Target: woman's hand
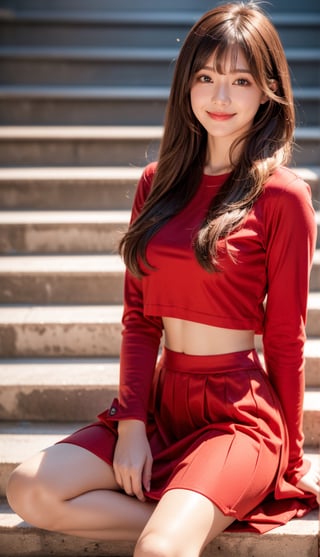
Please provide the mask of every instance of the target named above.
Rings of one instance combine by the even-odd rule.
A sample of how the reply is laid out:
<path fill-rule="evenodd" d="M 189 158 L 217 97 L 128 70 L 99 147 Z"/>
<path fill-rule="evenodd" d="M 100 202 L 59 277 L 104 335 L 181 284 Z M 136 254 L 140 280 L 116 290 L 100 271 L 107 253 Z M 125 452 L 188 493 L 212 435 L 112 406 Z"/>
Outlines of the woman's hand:
<path fill-rule="evenodd" d="M 115 450 L 113 465 L 116 480 L 120 487 L 129 495 L 134 495 L 141 501 L 146 501 L 142 489 L 142 485 L 148 492 L 150 488 L 152 461 L 152 456 L 148 440 L 146 435 L 145 424 L 139 420 L 121 420 L 118 424 L 118 439 Z"/>
<path fill-rule="evenodd" d="M 317 496 L 317 501 L 320 505 L 320 471 L 319 466 L 312 462 L 311 461 L 311 466 L 308 472 L 301 478 L 297 484 L 297 487 L 303 491 L 310 492 Z"/>

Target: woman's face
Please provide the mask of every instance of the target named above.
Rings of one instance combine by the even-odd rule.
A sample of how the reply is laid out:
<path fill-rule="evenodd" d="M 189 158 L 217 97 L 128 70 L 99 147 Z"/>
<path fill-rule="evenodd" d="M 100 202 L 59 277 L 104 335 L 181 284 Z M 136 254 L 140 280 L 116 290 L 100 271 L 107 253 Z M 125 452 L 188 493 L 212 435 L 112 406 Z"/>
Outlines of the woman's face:
<path fill-rule="evenodd" d="M 215 70 L 214 55 L 209 58 L 202 69 L 195 74 L 190 93 L 191 104 L 194 115 L 206 130 L 209 135 L 214 138 L 225 138 L 229 144 L 239 137 L 251 127 L 259 106 L 269 100 L 261 91 L 254 80 L 245 57 L 239 48 L 235 65 L 230 54 L 226 55 L 225 74 L 220 74 Z"/>

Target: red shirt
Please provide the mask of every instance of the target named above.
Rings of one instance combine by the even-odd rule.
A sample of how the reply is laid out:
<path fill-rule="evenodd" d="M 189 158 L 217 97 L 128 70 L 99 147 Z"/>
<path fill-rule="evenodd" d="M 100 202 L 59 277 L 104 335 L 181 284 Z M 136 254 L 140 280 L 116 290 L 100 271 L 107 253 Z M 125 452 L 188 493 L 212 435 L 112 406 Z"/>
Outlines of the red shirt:
<path fill-rule="evenodd" d="M 147 249 L 147 259 L 156 269 L 140 280 L 126 272 L 124 297 L 123 332 L 120 373 L 120 406 L 116 419 L 132 418 L 146 421 L 149 396 L 162 333 L 162 316 L 173 317 L 225 328 L 253 330 L 262 334 L 266 369 L 281 402 L 287 425 L 290 440 L 288 478 L 295 483 L 302 475 L 303 440 L 302 423 L 303 413 L 305 328 L 310 268 L 316 240 L 316 224 L 308 185 L 289 169 L 280 168 L 268 180 L 261 195 L 239 228 L 227 237 L 231 257 L 226 253 L 223 240 L 219 245 L 219 261 L 222 273 L 208 273 L 197 263 L 192 247 L 192 238 L 206 214 L 210 202 L 227 176 L 204 176 L 192 201 L 176 216 L 171 219 L 151 240 Z M 139 182 L 132 210 L 132 221 L 136 218 L 150 190 L 157 163 L 153 163 L 147 166 Z"/>

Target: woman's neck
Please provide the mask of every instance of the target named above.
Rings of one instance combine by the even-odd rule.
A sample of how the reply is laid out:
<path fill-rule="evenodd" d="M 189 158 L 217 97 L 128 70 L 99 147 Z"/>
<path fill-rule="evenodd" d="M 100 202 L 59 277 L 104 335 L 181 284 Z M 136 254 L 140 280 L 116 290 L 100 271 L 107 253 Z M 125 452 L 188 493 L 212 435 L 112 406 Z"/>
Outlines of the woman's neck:
<path fill-rule="evenodd" d="M 230 151 L 231 143 L 224 141 L 224 138 L 216 138 L 208 135 L 207 150 L 207 155 L 204 168 L 204 173 L 208 175 L 217 175 L 229 173 L 233 170 L 234 166 L 230 159 Z M 240 150 L 239 147 L 233 152 L 233 160 L 237 160 L 237 155 Z"/>
<path fill-rule="evenodd" d="M 211 176 L 216 176 L 230 173 L 232 171 L 232 167 L 231 164 L 227 165 L 214 165 L 209 162 L 205 164 L 204 169 L 204 174 Z"/>

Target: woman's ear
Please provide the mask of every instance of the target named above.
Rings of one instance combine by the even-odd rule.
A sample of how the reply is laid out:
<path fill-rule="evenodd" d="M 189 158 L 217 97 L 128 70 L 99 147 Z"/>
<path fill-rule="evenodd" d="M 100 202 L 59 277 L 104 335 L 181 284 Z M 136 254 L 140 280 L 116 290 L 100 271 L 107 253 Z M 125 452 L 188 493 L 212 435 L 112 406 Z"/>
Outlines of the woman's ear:
<path fill-rule="evenodd" d="M 278 84 L 277 80 L 273 79 L 270 79 L 268 82 L 269 88 L 275 94 L 278 88 Z M 265 94 L 262 95 L 261 104 L 265 104 L 269 99 L 269 97 Z"/>

